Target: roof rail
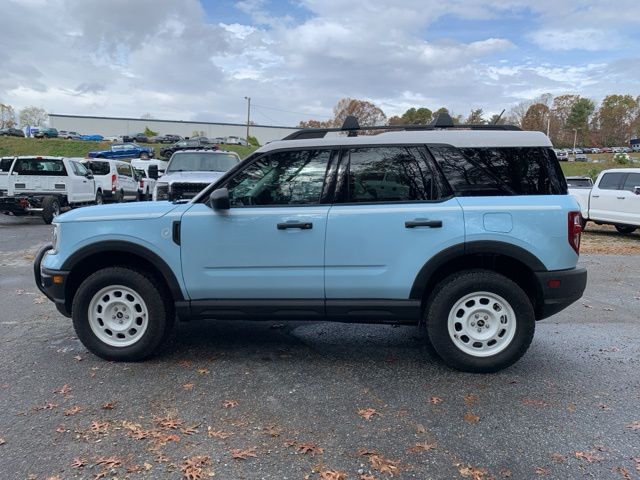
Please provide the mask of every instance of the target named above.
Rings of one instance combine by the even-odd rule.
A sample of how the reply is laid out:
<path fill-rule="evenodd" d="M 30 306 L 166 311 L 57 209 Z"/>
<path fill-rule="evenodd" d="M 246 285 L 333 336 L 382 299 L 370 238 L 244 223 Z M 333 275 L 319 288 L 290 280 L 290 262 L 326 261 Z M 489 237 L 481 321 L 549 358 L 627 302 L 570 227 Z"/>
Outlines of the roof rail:
<path fill-rule="evenodd" d="M 342 127 L 324 128 L 304 128 L 290 134 L 281 140 L 292 140 L 324 138 L 327 133 L 332 132 L 347 132 L 349 137 L 356 136 L 358 131 L 364 131 L 378 130 L 383 131 L 394 130 L 417 131 L 423 130 L 426 131 L 446 129 L 467 130 L 498 130 L 521 131 L 519 127 L 512 125 L 480 124 L 454 124 L 452 117 L 447 113 L 438 113 L 431 123 L 424 125 L 420 124 L 406 125 L 360 126 L 355 116 L 347 116 Z"/>

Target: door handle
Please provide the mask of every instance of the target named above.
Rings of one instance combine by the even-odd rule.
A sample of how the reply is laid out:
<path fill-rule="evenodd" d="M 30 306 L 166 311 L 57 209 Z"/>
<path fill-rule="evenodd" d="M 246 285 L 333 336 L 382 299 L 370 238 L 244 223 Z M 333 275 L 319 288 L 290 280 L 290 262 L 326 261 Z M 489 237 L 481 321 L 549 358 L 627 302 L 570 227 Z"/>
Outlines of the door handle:
<path fill-rule="evenodd" d="M 405 221 L 405 228 L 427 227 L 430 228 L 442 228 L 442 220 L 414 220 L 412 221 Z"/>
<path fill-rule="evenodd" d="M 621 196 L 623 197 L 618 196 L 617 199 L 623 200 L 627 197 Z"/>
<path fill-rule="evenodd" d="M 277 225 L 277 230 L 296 229 L 307 230 L 312 229 L 313 225 L 311 222 L 286 222 L 282 223 L 278 223 Z"/>
<path fill-rule="evenodd" d="M 592 195 L 592 198 L 599 198 L 599 195 Z"/>

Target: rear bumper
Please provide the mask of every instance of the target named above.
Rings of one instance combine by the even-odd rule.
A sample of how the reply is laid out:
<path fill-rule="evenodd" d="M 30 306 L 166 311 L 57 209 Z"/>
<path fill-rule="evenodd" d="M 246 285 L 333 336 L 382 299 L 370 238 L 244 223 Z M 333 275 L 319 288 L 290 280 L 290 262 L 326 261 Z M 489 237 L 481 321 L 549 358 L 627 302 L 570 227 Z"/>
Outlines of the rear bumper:
<path fill-rule="evenodd" d="M 37 252 L 34 262 L 34 277 L 37 288 L 48 298 L 55 303 L 57 310 L 63 315 L 71 318 L 71 314 L 66 307 L 65 290 L 67 279 L 69 272 L 64 271 L 52 270 L 42 268 L 41 263 L 47 252 L 53 248 L 51 244 L 46 244 Z M 54 283 L 54 277 L 56 277 L 56 281 Z"/>
<path fill-rule="evenodd" d="M 536 319 L 541 320 L 561 311 L 582 297 L 584 291 L 587 283 L 587 272 L 585 268 L 576 268 L 568 270 L 541 272 L 535 272 L 536 277 L 543 301 L 539 303 L 536 312 Z"/>

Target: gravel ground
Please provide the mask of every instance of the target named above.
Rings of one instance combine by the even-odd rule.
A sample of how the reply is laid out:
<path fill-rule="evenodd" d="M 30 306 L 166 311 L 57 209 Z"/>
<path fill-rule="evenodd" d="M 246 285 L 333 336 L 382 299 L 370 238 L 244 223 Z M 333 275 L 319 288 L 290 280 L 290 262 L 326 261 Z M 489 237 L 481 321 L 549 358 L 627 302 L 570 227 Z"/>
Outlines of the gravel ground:
<path fill-rule="evenodd" d="M 537 325 L 536 337 L 526 357 L 509 369 L 494 375 L 461 374 L 447 368 L 426 352 L 424 334 L 418 328 L 320 323 L 200 322 L 179 325 L 174 343 L 164 354 L 141 364 L 108 363 L 89 354 L 76 339 L 71 324 L 35 289 L 30 268 L 35 248 L 49 239 L 50 229 L 36 219 L 0 218 L 0 408 L 0 479 L 93 479 L 104 478 L 159 479 L 202 478 L 241 479 L 357 479 L 414 478 L 421 479 L 640 478 L 640 261 L 637 234 L 625 237 L 589 225 L 583 244 L 586 252 L 604 251 L 603 242 L 622 255 L 584 254 L 581 261 L 590 271 L 586 296 L 567 310 Z"/>

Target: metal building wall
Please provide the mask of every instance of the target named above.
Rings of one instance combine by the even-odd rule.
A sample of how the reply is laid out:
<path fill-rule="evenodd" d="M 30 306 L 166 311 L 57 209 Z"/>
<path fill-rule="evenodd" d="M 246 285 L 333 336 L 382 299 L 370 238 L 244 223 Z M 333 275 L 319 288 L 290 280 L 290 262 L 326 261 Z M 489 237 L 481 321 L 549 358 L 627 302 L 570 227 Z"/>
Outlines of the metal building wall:
<path fill-rule="evenodd" d="M 204 132 L 204 135 L 211 138 L 218 137 L 236 136 L 244 138 L 246 134 L 246 125 L 239 124 L 217 123 L 144 119 L 80 116 L 49 114 L 49 125 L 59 130 L 74 131 L 84 135 L 95 134 L 106 136 L 126 135 L 144 132 L 145 126 L 162 134 L 175 134 L 187 137 L 193 136 L 194 132 Z M 274 140 L 278 140 L 297 130 L 296 128 L 256 125 L 251 125 L 250 130 L 250 135 L 255 136 L 261 145 Z"/>

